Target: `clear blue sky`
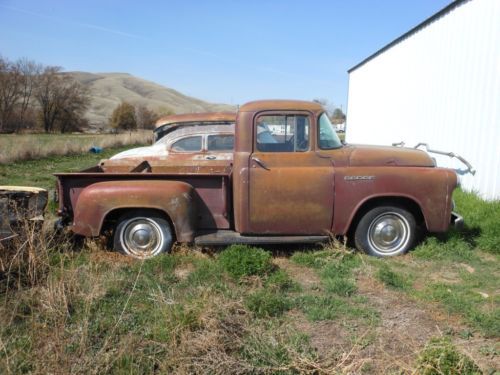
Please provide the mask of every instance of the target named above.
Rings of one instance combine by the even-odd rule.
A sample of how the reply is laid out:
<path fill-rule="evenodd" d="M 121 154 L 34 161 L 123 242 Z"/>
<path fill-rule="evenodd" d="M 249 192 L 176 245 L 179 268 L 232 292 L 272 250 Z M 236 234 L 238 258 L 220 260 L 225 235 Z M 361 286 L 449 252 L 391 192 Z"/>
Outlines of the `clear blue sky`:
<path fill-rule="evenodd" d="M 268 98 L 312 99 L 322 97 L 345 109 L 347 99 L 348 77 L 347 70 L 375 51 L 447 5 L 452 0 L 420 0 L 412 1 L 390 0 L 307 0 L 199 1 L 59 0 L 0 0 L 0 55 L 13 60 L 24 56 L 48 65 L 59 65 L 70 71 L 75 70 L 95 72 L 126 72 L 178 90 L 186 94 L 210 101 L 239 104 L 250 100 Z"/>

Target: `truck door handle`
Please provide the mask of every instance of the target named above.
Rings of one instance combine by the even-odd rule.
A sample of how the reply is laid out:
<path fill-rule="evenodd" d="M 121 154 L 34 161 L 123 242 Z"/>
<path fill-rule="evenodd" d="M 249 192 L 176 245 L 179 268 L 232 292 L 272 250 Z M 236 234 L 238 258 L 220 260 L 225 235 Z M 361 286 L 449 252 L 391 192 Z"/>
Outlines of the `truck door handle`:
<path fill-rule="evenodd" d="M 261 167 L 265 169 L 265 170 L 269 170 L 271 169 L 267 167 L 264 162 L 263 162 L 259 159 L 255 157 L 250 158 Z"/>
<path fill-rule="evenodd" d="M 216 156 L 212 155 L 208 156 L 205 158 L 208 160 L 215 160 L 216 158 Z"/>

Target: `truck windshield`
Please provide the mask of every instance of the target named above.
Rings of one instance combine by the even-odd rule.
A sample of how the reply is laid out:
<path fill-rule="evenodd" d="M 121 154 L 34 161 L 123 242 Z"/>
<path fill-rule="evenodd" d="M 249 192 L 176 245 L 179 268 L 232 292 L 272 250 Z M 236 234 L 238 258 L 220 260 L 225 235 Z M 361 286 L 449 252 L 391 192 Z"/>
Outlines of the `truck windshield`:
<path fill-rule="evenodd" d="M 338 137 L 337 134 L 326 113 L 320 115 L 318 122 L 318 143 L 320 149 L 334 149 L 342 147 L 342 143 Z"/>

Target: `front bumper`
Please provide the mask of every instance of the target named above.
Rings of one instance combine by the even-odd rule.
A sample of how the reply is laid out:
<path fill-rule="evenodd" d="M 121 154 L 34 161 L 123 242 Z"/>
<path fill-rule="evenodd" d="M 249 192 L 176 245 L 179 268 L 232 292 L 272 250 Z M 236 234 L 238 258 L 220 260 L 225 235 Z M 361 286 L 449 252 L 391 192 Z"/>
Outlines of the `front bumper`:
<path fill-rule="evenodd" d="M 464 225 L 464 220 L 462 216 L 455 212 L 452 212 L 451 215 L 451 223 L 454 227 L 455 229 L 459 230 L 463 229 Z"/>

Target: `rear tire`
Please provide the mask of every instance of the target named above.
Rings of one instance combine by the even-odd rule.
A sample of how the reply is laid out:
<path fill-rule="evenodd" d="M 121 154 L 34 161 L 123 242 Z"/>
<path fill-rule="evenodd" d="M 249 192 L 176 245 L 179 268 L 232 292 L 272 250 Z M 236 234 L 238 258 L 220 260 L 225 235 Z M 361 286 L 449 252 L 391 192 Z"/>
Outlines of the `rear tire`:
<path fill-rule="evenodd" d="M 414 245 L 417 235 L 417 228 L 415 219 L 412 213 L 402 207 L 394 206 L 379 206 L 368 211 L 364 214 L 356 228 L 354 237 L 356 248 L 370 255 L 380 257 L 384 257 L 400 255 L 409 251 Z"/>
<path fill-rule="evenodd" d="M 140 259 L 145 259 L 153 257 L 165 252 L 169 252 L 173 243 L 173 235 L 168 221 L 158 213 L 154 211 L 142 210 L 135 210 L 122 215 L 118 220 L 114 233 L 113 246 L 115 250 L 132 257 Z"/>

